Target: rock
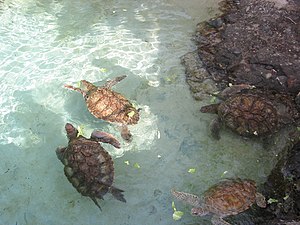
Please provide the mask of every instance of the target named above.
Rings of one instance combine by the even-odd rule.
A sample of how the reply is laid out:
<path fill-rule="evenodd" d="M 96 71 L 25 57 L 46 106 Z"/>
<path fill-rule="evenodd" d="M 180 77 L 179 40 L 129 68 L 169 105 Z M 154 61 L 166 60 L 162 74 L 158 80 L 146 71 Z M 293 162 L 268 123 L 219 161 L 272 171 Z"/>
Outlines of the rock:
<path fill-rule="evenodd" d="M 229 83 L 236 84 L 245 84 L 254 85 L 259 88 L 264 88 L 296 94 L 300 91 L 300 32 L 299 1 L 273 0 L 266 1 L 254 0 L 248 0 L 232 1 L 228 0 L 222 2 L 221 9 L 224 14 L 207 22 L 202 22 L 197 26 L 197 30 L 194 39 L 198 48 L 197 52 L 198 56 L 194 55 L 193 59 L 189 58 L 185 58 L 183 65 L 188 66 L 187 80 L 190 75 L 206 69 L 211 79 L 215 81 L 220 89 Z M 199 61 L 200 58 L 201 62 L 193 66 L 189 66 L 191 62 Z M 203 82 L 204 79 L 199 79 L 193 82 Z M 192 92 L 198 92 L 197 89 Z"/>
<path fill-rule="evenodd" d="M 268 214 L 265 213 L 261 216 L 264 218 L 264 222 L 258 223 L 256 224 L 300 224 L 300 141 L 293 146 L 289 148 L 283 152 L 280 159 L 268 177 L 267 181 L 264 186 L 264 191 L 262 192 L 266 195 L 266 199 L 272 199 L 277 200 L 273 203 L 269 204 L 266 210 Z M 267 214 L 267 217 L 262 216 Z"/>

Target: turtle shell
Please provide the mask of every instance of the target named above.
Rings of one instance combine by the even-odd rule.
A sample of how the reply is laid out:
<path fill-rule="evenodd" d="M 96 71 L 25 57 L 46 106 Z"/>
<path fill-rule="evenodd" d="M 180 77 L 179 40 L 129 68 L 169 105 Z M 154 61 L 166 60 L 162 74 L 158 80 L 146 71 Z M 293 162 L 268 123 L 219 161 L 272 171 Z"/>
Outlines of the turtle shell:
<path fill-rule="evenodd" d="M 97 118 L 111 122 L 115 122 L 128 125 L 137 124 L 139 117 L 139 113 L 137 109 L 122 95 L 108 88 L 99 88 L 90 90 L 85 97 L 86 103 L 89 111 Z"/>
<path fill-rule="evenodd" d="M 237 214 L 246 210 L 256 201 L 256 185 L 254 181 L 250 180 L 243 180 L 237 179 L 239 180 L 227 180 L 219 183 L 213 186 L 207 190 L 204 194 L 204 202 L 206 207 L 208 211 L 218 215 L 224 216 L 233 215 Z"/>
<path fill-rule="evenodd" d="M 219 116 L 225 124 L 227 126 L 238 133 L 243 136 L 259 135 L 263 135 L 271 133 L 278 129 L 280 120 L 276 106 L 273 102 L 260 95 L 252 94 L 241 94 L 230 97 L 219 105 L 218 112 Z"/>
<path fill-rule="evenodd" d="M 62 155 L 62 161 L 65 166 L 64 169 L 65 174 L 68 179 L 77 190 L 80 193 L 84 196 L 87 196 L 93 198 L 98 198 L 102 199 L 104 195 L 108 192 L 113 183 L 114 177 L 114 166 L 113 161 L 111 157 L 107 151 L 97 142 L 86 138 L 82 136 L 80 136 L 70 141 L 68 147 L 63 150 Z"/>

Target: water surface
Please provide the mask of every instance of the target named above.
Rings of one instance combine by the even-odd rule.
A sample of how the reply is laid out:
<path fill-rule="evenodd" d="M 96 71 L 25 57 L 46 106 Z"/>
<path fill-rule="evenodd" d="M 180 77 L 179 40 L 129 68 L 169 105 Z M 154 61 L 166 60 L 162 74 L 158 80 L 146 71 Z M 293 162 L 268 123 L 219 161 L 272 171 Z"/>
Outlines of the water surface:
<path fill-rule="evenodd" d="M 185 81 L 184 69 L 180 63 L 180 56 L 195 49 L 191 38 L 197 23 L 214 15 L 217 7 L 217 1 L 189 1 L 184 5 L 182 1 L 160 0 L 149 1 L 77 0 L 39 0 L 11 0 L 0 4 L 0 81 L 1 85 L 0 108 L 0 148 L 1 152 L 0 175 L 0 224 L 77 225 L 99 224 L 108 225 L 201 224 L 210 224 L 209 217 L 193 218 L 189 215 L 189 208 L 176 201 L 177 209 L 185 212 L 183 218 L 177 222 L 172 219 L 172 213 L 170 189 L 175 187 L 179 190 L 187 191 L 199 194 L 211 185 L 225 177 L 238 177 L 255 179 L 259 184 L 265 180 L 276 159 L 276 153 L 264 150 L 259 142 L 246 140 L 226 131 L 222 131 L 222 139 L 217 142 L 207 134 L 208 124 L 215 115 L 201 114 L 199 110 L 200 106 L 210 101 L 199 102 L 193 101 Z M 77 126 L 83 126 L 85 135 L 89 136 L 93 129 L 100 129 L 111 133 L 121 140 L 117 127 L 94 118 L 88 111 L 80 94 L 63 88 L 65 83 L 74 85 L 83 78 L 100 85 L 109 79 L 122 74 L 128 75 L 126 79 L 114 87 L 115 91 L 121 92 L 142 110 L 139 124 L 130 128 L 134 136 L 133 142 L 129 144 L 122 141 L 122 148 L 117 150 L 106 144 L 102 144 L 115 159 L 115 186 L 125 190 L 126 204 L 115 200 L 109 195 L 100 203 L 103 209 L 101 213 L 91 200 L 80 195 L 65 178 L 62 165 L 55 155 L 55 148 L 68 144 L 63 127 L 66 122 L 70 122 Z M 188 173 L 190 168 L 195 168 L 195 173 Z"/>

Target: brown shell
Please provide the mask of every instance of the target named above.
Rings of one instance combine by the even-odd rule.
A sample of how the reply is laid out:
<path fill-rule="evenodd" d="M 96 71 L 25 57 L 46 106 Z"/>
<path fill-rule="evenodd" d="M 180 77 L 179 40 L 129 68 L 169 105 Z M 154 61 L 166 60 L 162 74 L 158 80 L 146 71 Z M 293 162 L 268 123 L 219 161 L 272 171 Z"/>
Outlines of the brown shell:
<path fill-rule="evenodd" d="M 218 215 L 226 216 L 229 215 L 234 215 L 244 211 L 248 209 L 255 202 L 256 196 L 256 186 L 254 181 L 250 180 L 241 180 L 227 180 L 219 183 L 213 186 L 204 193 L 204 199 L 205 205 L 208 211 Z"/>
<path fill-rule="evenodd" d="M 112 186 L 114 178 L 114 166 L 113 161 L 111 157 L 107 151 L 97 142 L 92 140 L 87 139 L 81 136 L 77 138 L 70 141 L 68 147 L 64 149 L 64 151 L 62 154 L 62 160 L 65 166 L 64 171 L 68 179 L 77 190 L 81 194 L 92 198 L 95 197 L 102 199 L 105 194 L 109 191 L 110 186 Z"/>
<path fill-rule="evenodd" d="M 132 104 L 122 95 L 110 89 L 106 88 L 98 88 L 92 90 L 88 92 L 86 98 L 85 98 L 88 109 L 95 117 L 104 120 L 111 122 L 116 122 L 118 123 L 131 125 L 137 123 L 139 119 L 139 114 L 138 110 L 134 108 Z"/>
<path fill-rule="evenodd" d="M 280 119 L 278 114 L 277 109 L 273 103 L 269 100 L 259 95 L 251 94 L 241 94 L 229 98 L 225 101 L 221 103 L 218 109 L 218 114 L 227 126 L 233 130 L 238 132 L 241 136 L 258 135 L 263 135 L 271 133 L 279 127 Z"/>

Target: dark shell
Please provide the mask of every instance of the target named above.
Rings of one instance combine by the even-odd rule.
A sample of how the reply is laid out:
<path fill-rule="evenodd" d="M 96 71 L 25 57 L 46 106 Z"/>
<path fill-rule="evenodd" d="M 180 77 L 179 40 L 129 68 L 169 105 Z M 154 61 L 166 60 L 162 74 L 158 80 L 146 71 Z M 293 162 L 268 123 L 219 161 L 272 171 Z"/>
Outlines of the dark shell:
<path fill-rule="evenodd" d="M 64 170 L 66 175 L 68 179 L 77 190 L 80 193 L 85 196 L 102 198 L 108 191 L 113 182 L 114 176 L 114 166 L 113 161 L 111 157 L 108 153 L 98 142 L 89 140 L 83 137 L 81 137 L 70 141 L 69 146 L 65 150 L 63 156 L 63 161 L 65 166 Z"/>
<path fill-rule="evenodd" d="M 90 90 L 85 98 L 88 109 L 95 117 L 104 120 L 111 122 L 115 122 L 128 125 L 137 124 L 139 118 L 139 114 L 138 110 L 134 108 L 132 104 L 122 95 L 110 89 L 102 87 L 96 89 Z"/>
<path fill-rule="evenodd" d="M 109 143 L 118 148 L 120 143 L 111 135 L 107 133 L 99 131 L 94 131 L 92 134 L 90 140 L 80 135 L 78 136 L 78 131 L 71 124 L 67 123 L 65 127 L 69 141 L 68 147 L 62 148 L 58 148 L 56 151 L 58 157 L 64 165 L 64 171 L 67 178 L 77 190 L 80 193 L 84 196 L 87 196 L 91 198 L 100 210 L 102 209 L 95 198 L 102 199 L 105 194 L 109 192 L 118 200 L 126 202 L 121 189 L 116 188 L 112 186 L 114 178 L 114 164 L 112 158 L 106 150 L 102 147 L 98 141 Z"/>
<path fill-rule="evenodd" d="M 265 98 L 261 96 L 249 94 L 242 94 L 234 97 L 228 98 L 225 102 L 221 103 L 218 109 L 218 114 L 227 126 L 233 130 L 238 132 L 241 136 L 256 135 L 264 135 L 270 133 L 277 128 L 280 122 L 280 119 L 278 115 L 277 110 L 271 102 Z"/>
<path fill-rule="evenodd" d="M 109 187 L 112 186 L 114 177 L 114 167 L 112 158 L 109 154 L 98 142 L 87 139 L 81 136 L 81 137 L 75 139 L 70 141 L 68 147 L 64 151 L 62 156 L 64 165 L 64 172 L 68 179 L 77 190 L 80 193 L 85 196 L 96 197 L 102 199 L 105 194 L 109 191 Z"/>
<path fill-rule="evenodd" d="M 200 112 L 206 112 L 217 113 L 222 122 L 228 127 L 242 136 L 264 136 L 276 132 L 285 124 L 289 124 L 295 122 L 295 119 L 299 118 L 299 114 L 295 105 L 290 96 L 282 94 L 270 93 L 265 93 L 255 90 L 248 90 L 243 93 L 241 93 L 231 96 L 219 104 L 214 104 L 202 107 Z"/>
<path fill-rule="evenodd" d="M 219 183 L 213 186 L 207 190 L 204 194 L 204 199 L 205 205 L 208 211 L 216 214 L 225 216 L 228 215 L 234 215 L 244 211 L 248 209 L 252 204 L 256 202 L 256 185 L 254 181 L 250 180 L 242 180 L 238 179 L 236 180 L 227 180 Z"/>

